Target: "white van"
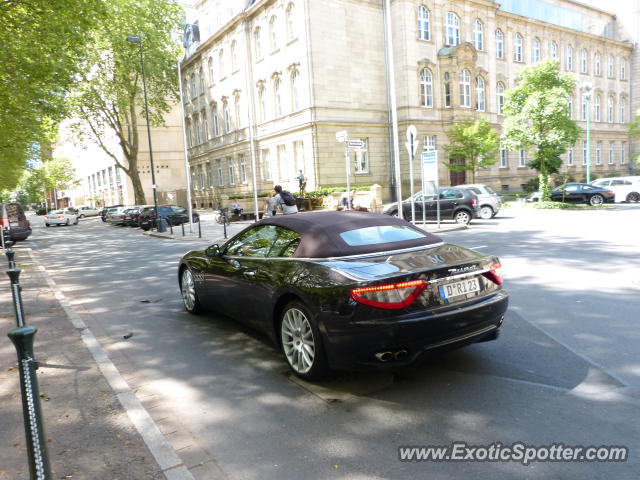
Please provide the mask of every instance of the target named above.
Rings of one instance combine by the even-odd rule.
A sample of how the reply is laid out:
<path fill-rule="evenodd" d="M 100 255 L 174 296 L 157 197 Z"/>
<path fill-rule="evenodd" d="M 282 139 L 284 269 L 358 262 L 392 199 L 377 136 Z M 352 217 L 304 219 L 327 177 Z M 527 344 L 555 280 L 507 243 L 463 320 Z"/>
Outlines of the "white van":
<path fill-rule="evenodd" d="M 640 176 L 624 176 L 622 177 L 614 177 L 597 179 L 591 182 L 592 185 L 609 189 L 615 193 L 615 202 L 640 202 Z"/>

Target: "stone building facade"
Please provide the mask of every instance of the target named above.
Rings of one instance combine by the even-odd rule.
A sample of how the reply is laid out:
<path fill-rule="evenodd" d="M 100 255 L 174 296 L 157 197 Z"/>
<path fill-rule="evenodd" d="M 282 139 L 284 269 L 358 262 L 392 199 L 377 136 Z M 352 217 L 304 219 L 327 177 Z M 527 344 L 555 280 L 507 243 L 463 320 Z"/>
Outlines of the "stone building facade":
<path fill-rule="evenodd" d="M 202 0 L 196 3 L 194 25 L 185 41 L 186 53 L 182 66 L 185 118 L 195 206 L 216 207 L 221 195 L 253 192 L 252 172 L 255 167 L 257 192 L 268 192 L 276 182 L 297 191 L 297 176 L 301 171 L 307 180 L 307 190 L 345 184 L 345 146 L 336 140 L 336 132 L 346 130 L 350 139 L 362 139 L 368 150 L 348 152 L 351 184 L 361 185 L 381 184 L 388 199 L 395 181 L 388 71 L 393 71 L 400 146 L 408 125 L 416 125 L 421 147 L 435 147 L 443 160 L 448 131 L 455 122 L 485 117 L 500 131 L 503 118 L 501 110 L 505 92 L 516 84 L 519 69 L 547 58 L 557 58 L 563 71 L 572 72 L 579 81 L 571 105 L 572 115 L 586 133 L 586 91 L 591 94 L 591 176 L 628 174 L 631 165 L 626 123 L 631 119 L 633 46 L 614 15 L 568 0 L 391 0 L 390 13 L 394 62 L 390 70 L 386 49 L 384 0 L 252 0 L 248 5 L 226 0 Z M 531 152 L 500 150 L 498 163 L 476 173 L 476 180 L 502 191 L 517 191 L 537 173 L 526 166 Z M 584 138 L 564 155 L 563 171 L 577 179 L 583 179 L 588 156 Z M 464 183 L 466 177 L 440 165 L 439 174 L 441 185 Z M 400 147 L 401 182 L 408 184 L 408 154 Z"/>

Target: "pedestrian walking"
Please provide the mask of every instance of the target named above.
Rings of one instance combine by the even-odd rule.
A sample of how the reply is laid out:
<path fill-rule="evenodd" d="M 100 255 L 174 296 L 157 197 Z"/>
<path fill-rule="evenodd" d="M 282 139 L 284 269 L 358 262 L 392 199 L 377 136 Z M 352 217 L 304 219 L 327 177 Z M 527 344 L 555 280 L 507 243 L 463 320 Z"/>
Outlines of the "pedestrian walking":
<path fill-rule="evenodd" d="M 289 192 L 287 190 L 283 190 L 280 185 L 277 185 L 273 188 L 276 193 L 274 197 L 276 205 L 280 206 L 284 215 L 298 213 L 298 210 L 295 197 Z"/>
<path fill-rule="evenodd" d="M 274 196 L 272 192 L 269 192 L 267 197 L 265 200 L 265 215 L 268 216 L 275 216 L 277 212 L 277 204 Z"/>

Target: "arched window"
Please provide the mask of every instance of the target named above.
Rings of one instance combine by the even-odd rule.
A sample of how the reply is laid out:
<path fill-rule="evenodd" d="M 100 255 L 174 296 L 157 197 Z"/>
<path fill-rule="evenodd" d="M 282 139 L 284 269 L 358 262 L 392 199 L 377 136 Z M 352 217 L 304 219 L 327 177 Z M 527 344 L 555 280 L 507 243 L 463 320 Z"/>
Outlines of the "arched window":
<path fill-rule="evenodd" d="M 277 21 L 276 16 L 272 16 L 269 22 L 269 31 L 270 45 L 271 51 L 275 51 L 278 47 L 277 25 Z"/>
<path fill-rule="evenodd" d="M 608 124 L 613 122 L 614 112 L 614 104 L 613 97 L 609 96 L 607 102 L 607 120 Z"/>
<path fill-rule="evenodd" d="M 190 94 L 192 99 L 195 99 L 197 95 L 196 81 L 195 74 L 191 74 L 190 81 L 191 86 L 190 87 Z"/>
<path fill-rule="evenodd" d="M 444 103 L 445 107 L 451 107 L 451 95 L 450 74 L 446 71 L 444 74 Z"/>
<path fill-rule="evenodd" d="M 220 132 L 219 117 L 217 105 L 214 102 L 211 106 L 211 113 L 213 132 L 214 137 L 216 137 L 220 136 Z"/>
<path fill-rule="evenodd" d="M 183 103 L 187 104 L 186 103 L 188 102 L 189 92 L 188 87 L 188 83 L 186 79 L 184 79 L 182 83 L 182 90 L 181 95 L 182 93 Z"/>
<path fill-rule="evenodd" d="M 225 133 L 227 133 L 231 132 L 231 118 L 228 101 L 226 99 L 224 100 L 223 101 L 223 113 L 224 129 Z"/>
<path fill-rule="evenodd" d="M 260 27 L 256 27 L 254 30 L 254 40 L 255 58 L 257 59 L 261 59 L 262 57 L 261 42 L 261 31 Z"/>
<path fill-rule="evenodd" d="M 496 54 L 496 58 L 500 59 L 504 58 L 504 36 L 503 32 L 499 29 L 498 28 L 495 32 L 495 40 Z"/>
<path fill-rule="evenodd" d="M 190 120 L 187 119 L 185 122 L 186 136 L 187 143 L 187 147 L 192 147 L 193 144 L 192 139 L 192 131 L 191 124 Z M 98 174 L 98 179 L 100 179 L 100 177 Z"/>
<path fill-rule="evenodd" d="M 477 18 L 474 23 L 474 45 L 476 49 L 480 51 L 484 50 L 484 42 L 483 23 Z"/>
<path fill-rule="evenodd" d="M 469 71 L 465 69 L 460 72 L 459 77 L 459 84 L 460 94 L 459 92 L 460 106 L 463 107 L 470 107 L 470 75 Z"/>
<path fill-rule="evenodd" d="M 266 101 L 265 97 L 266 95 L 266 91 L 265 86 L 261 84 L 258 89 L 258 107 L 259 111 L 258 114 L 260 122 L 264 122 L 266 117 Z"/>
<path fill-rule="evenodd" d="M 234 39 L 231 44 L 230 48 L 231 62 L 231 66 L 232 72 L 236 71 L 238 67 L 237 64 L 237 54 L 236 47 L 237 43 Z"/>
<path fill-rule="evenodd" d="M 433 91 L 432 72 L 427 68 L 423 68 L 420 73 L 420 102 L 421 106 L 426 107 L 433 107 Z"/>
<path fill-rule="evenodd" d="M 454 46 L 460 44 L 460 22 L 458 17 L 455 13 L 451 12 L 447 12 L 446 19 L 446 45 L 450 46 Z"/>
<path fill-rule="evenodd" d="M 609 55 L 608 57 L 607 74 L 609 78 L 613 78 L 614 76 L 614 60 L 613 56 Z"/>
<path fill-rule="evenodd" d="M 291 2 L 287 7 L 285 12 L 286 16 L 287 30 L 287 36 L 288 40 L 293 40 L 296 36 L 294 18 L 294 6 Z"/>
<path fill-rule="evenodd" d="M 594 101 L 594 121 L 599 122 L 601 121 L 601 99 L 600 95 L 596 95 Z"/>
<path fill-rule="evenodd" d="M 570 119 L 573 119 L 573 97 L 570 97 L 567 103 L 568 111 L 568 115 Z"/>
<path fill-rule="evenodd" d="M 626 100 L 623 98 L 621 98 L 619 107 L 620 111 L 619 116 L 619 122 L 622 123 L 626 123 Z"/>
<path fill-rule="evenodd" d="M 541 59 L 541 43 L 539 39 L 538 38 L 534 38 L 532 45 L 532 62 L 535 63 L 539 62 Z"/>
<path fill-rule="evenodd" d="M 582 98 L 581 109 L 581 120 L 586 122 L 587 118 L 587 96 L 583 94 Z"/>
<path fill-rule="evenodd" d="M 601 57 L 600 53 L 595 53 L 594 58 L 594 74 L 598 76 L 602 75 L 601 74 Z"/>
<path fill-rule="evenodd" d="M 204 94 L 205 90 L 205 84 L 204 71 L 202 67 L 199 70 L 198 78 L 199 94 Z"/>
<path fill-rule="evenodd" d="M 566 52 L 565 65 L 567 71 L 573 71 L 573 50 L 572 46 L 568 45 L 566 48 Z"/>
<path fill-rule="evenodd" d="M 554 41 L 553 40 L 550 44 L 550 57 L 553 59 L 558 59 L 558 46 L 556 42 Z"/>
<path fill-rule="evenodd" d="M 428 41 L 430 40 L 430 21 L 429 10 L 424 6 L 419 6 L 417 11 L 418 21 L 418 39 Z"/>
<path fill-rule="evenodd" d="M 222 48 L 219 52 L 219 68 L 220 78 L 224 78 L 225 74 L 224 54 L 224 50 Z"/>
<path fill-rule="evenodd" d="M 281 82 L 279 77 L 276 77 L 273 81 L 274 108 L 274 113 L 275 117 L 280 117 L 282 114 L 281 91 Z"/>
<path fill-rule="evenodd" d="M 476 79 L 476 111 L 485 111 L 486 106 L 485 87 L 485 83 L 482 77 L 478 76 Z"/>
<path fill-rule="evenodd" d="M 581 54 L 581 58 L 580 69 L 581 73 L 585 74 L 588 73 L 588 53 L 586 49 L 582 49 Z"/>
<path fill-rule="evenodd" d="M 522 62 L 523 60 L 523 37 L 518 33 L 516 33 L 514 37 L 513 53 L 513 57 L 514 61 L 518 62 Z"/>
<path fill-rule="evenodd" d="M 201 126 L 199 117 L 197 114 L 193 116 L 194 120 L 194 127 L 195 145 L 199 145 L 201 142 Z"/>
<path fill-rule="evenodd" d="M 210 139 L 210 134 L 207 115 L 205 110 L 201 110 L 201 114 L 203 126 L 202 131 L 203 129 L 203 142 L 205 142 Z"/>
<path fill-rule="evenodd" d="M 291 91 L 291 103 L 292 111 L 296 111 L 299 110 L 300 103 L 299 94 L 299 73 L 297 70 L 293 70 L 290 77 Z"/>
<path fill-rule="evenodd" d="M 208 57 L 208 68 L 209 80 L 209 84 L 212 85 L 214 84 L 214 61 L 212 57 Z"/>
<path fill-rule="evenodd" d="M 237 94 L 234 97 L 234 115 L 235 119 L 236 129 L 238 129 L 242 127 L 242 120 L 241 111 L 240 96 L 241 95 Z"/>
<path fill-rule="evenodd" d="M 503 114 L 504 107 L 505 101 L 504 91 L 505 89 L 504 85 L 502 82 L 498 82 L 496 86 L 496 102 L 497 106 L 498 114 Z"/>
<path fill-rule="evenodd" d="M 620 79 L 622 80 L 626 80 L 626 60 L 624 59 L 620 59 Z"/>

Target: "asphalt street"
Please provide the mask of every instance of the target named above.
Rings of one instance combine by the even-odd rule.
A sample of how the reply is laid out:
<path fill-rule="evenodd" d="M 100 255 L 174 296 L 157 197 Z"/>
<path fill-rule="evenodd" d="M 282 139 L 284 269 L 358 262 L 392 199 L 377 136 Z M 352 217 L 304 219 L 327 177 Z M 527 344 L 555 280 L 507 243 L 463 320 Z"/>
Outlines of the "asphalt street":
<path fill-rule="evenodd" d="M 421 365 L 396 373 L 341 373 L 317 386 L 292 379 L 281 354 L 263 336 L 217 315 L 191 316 L 184 311 L 177 284 L 177 261 L 187 250 L 209 246 L 211 240 L 171 240 L 142 236 L 139 230 L 105 225 L 98 219 L 83 219 L 78 226 L 47 228 L 35 226 L 29 244 L 75 308 L 195 478 L 202 479 L 397 479 L 404 478 L 579 479 L 637 479 L 640 468 L 640 331 L 637 326 L 640 303 L 640 206 L 635 204 L 599 211 L 565 211 L 507 208 L 491 221 L 476 220 L 469 229 L 442 234 L 446 241 L 501 256 L 510 305 L 500 339 L 436 357 Z M 531 445 L 623 445 L 630 449 L 630 459 L 623 463 L 536 462 L 526 466 L 516 462 L 399 462 L 399 446 L 450 445 L 453 441 L 477 445 L 524 443 Z M 222 235 L 222 227 L 207 230 L 209 238 Z"/>

